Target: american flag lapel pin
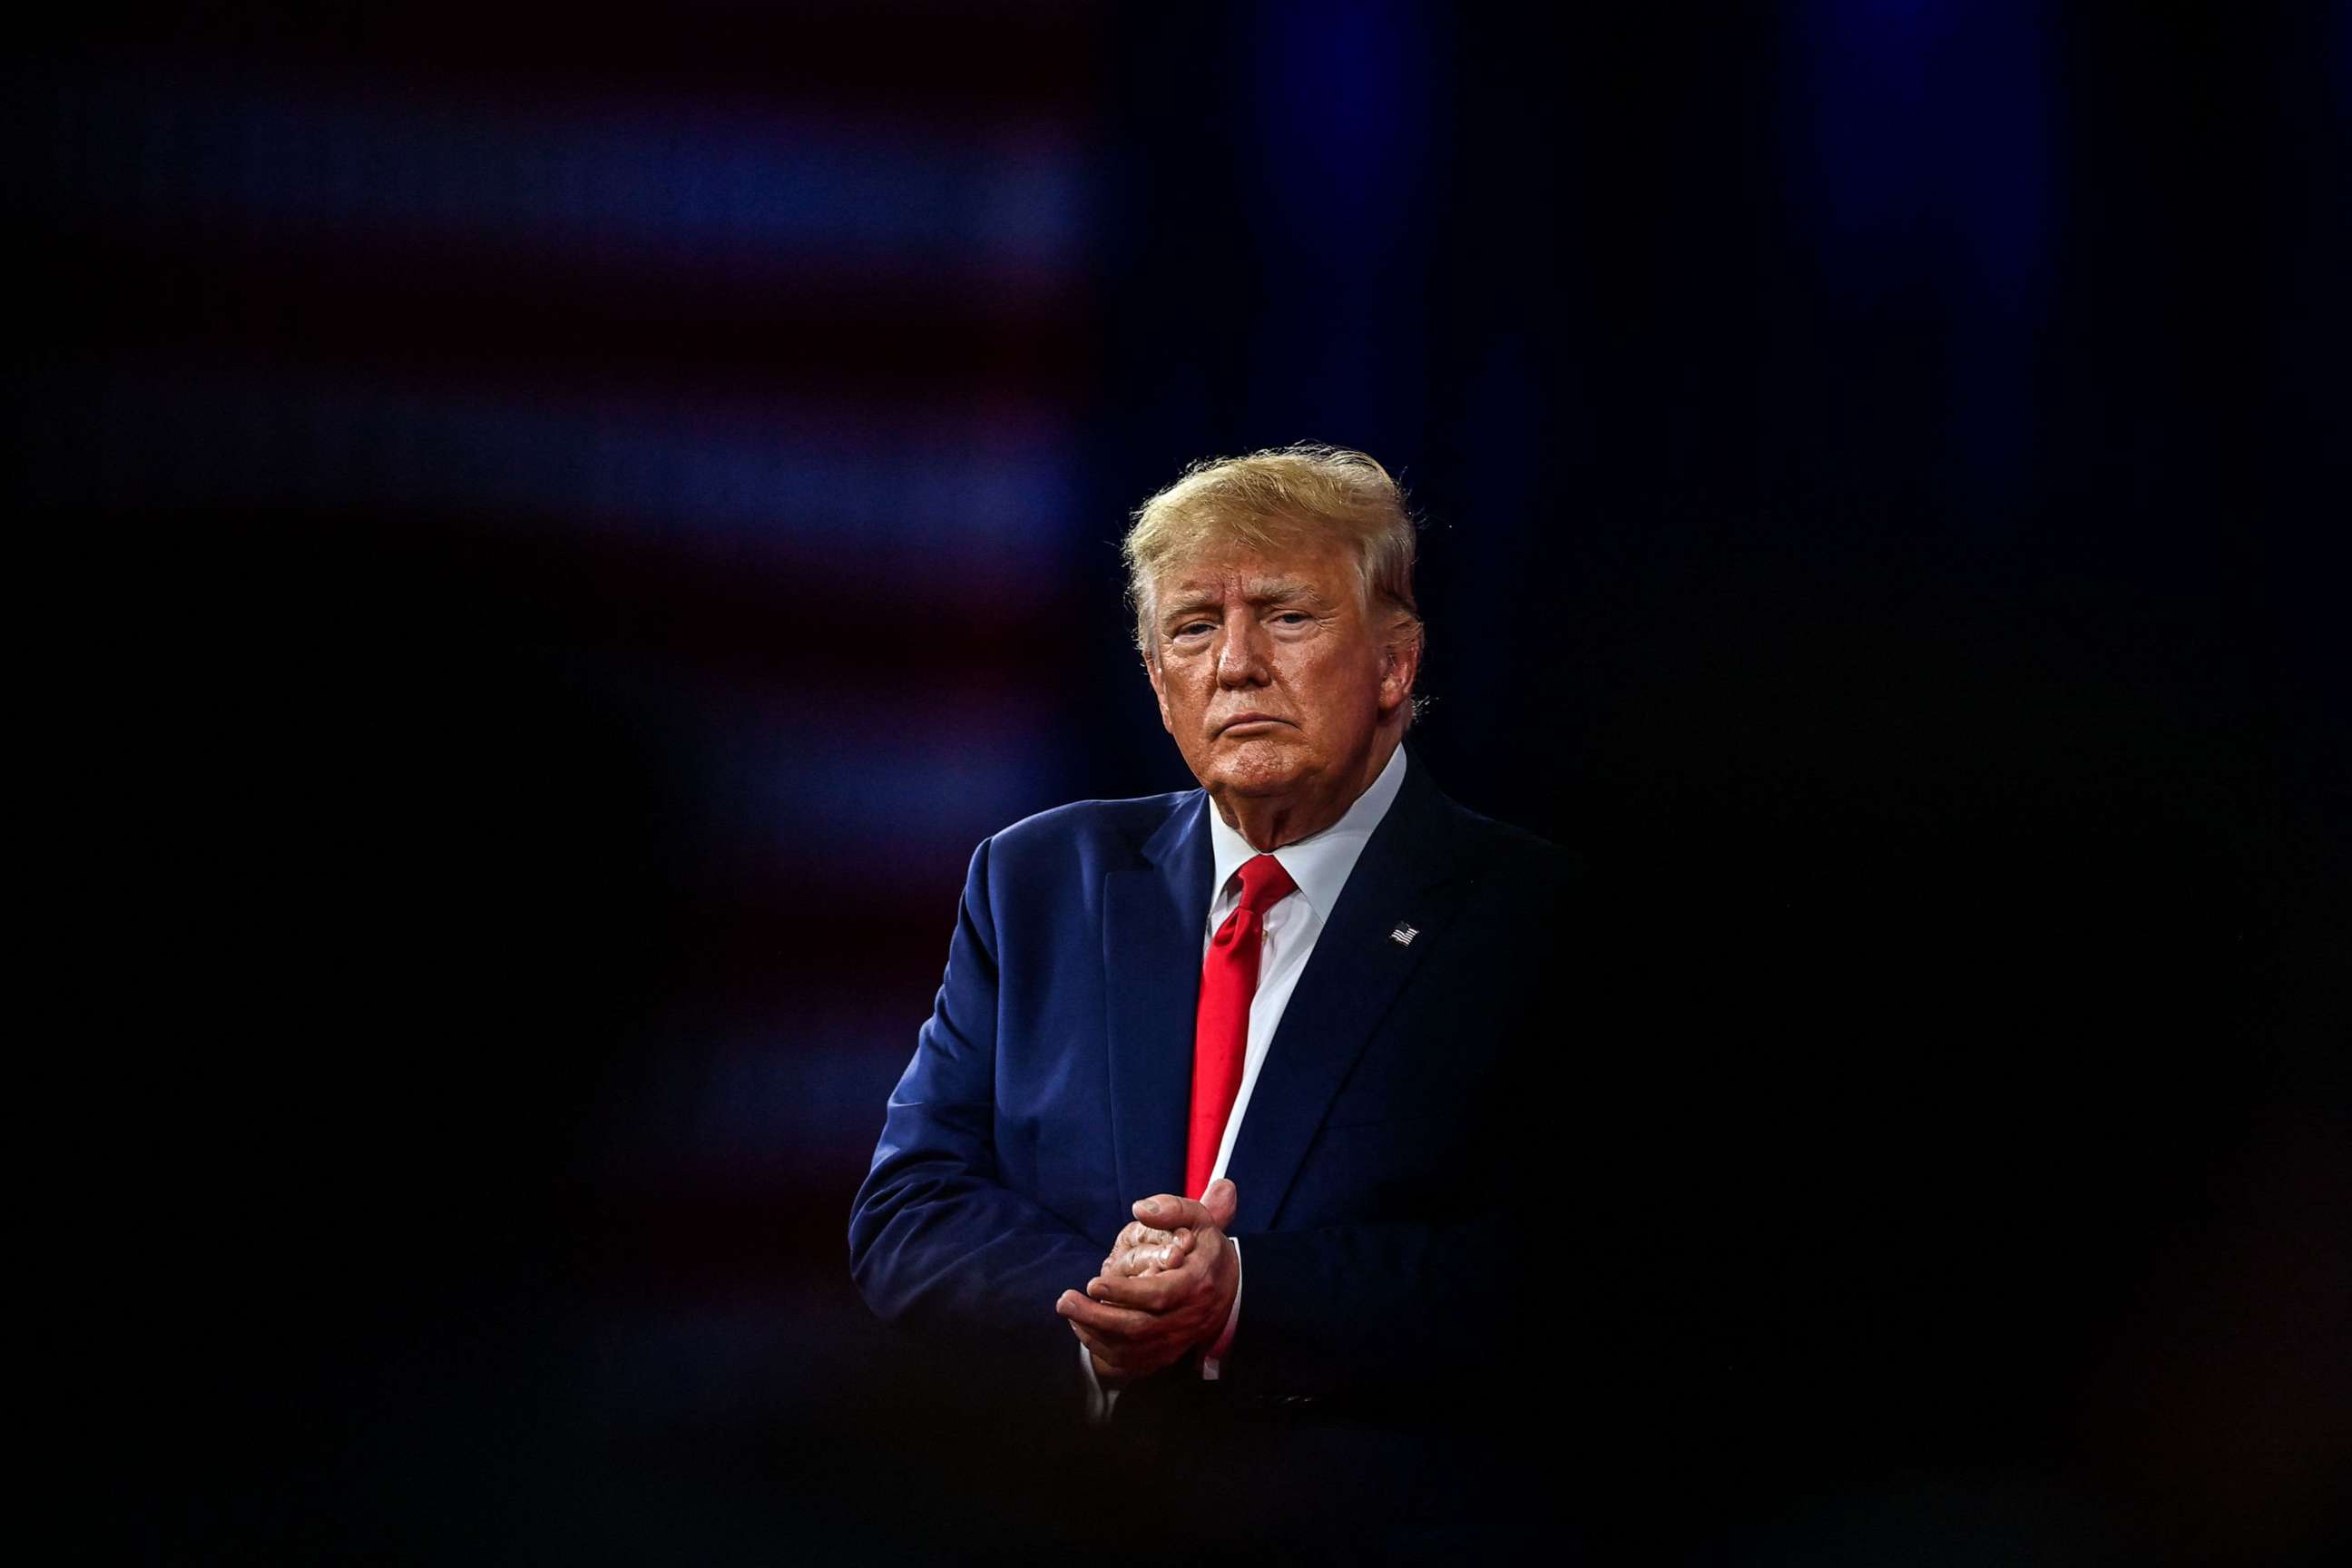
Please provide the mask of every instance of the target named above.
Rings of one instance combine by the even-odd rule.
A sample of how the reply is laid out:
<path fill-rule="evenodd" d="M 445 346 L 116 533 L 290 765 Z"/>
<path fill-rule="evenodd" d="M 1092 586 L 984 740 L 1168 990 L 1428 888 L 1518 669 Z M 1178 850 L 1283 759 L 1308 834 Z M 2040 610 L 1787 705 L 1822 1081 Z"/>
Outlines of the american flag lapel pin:
<path fill-rule="evenodd" d="M 1401 946 L 1409 947 L 1419 932 L 1416 927 L 1409 923 L 1401 922 L 1390 932 L 1391 940 Z"/>

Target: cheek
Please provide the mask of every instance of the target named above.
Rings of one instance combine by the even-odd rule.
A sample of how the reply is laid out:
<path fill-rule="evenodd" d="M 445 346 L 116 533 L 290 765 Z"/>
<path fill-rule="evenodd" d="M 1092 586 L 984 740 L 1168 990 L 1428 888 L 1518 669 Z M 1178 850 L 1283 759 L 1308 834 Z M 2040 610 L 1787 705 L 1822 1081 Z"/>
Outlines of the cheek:
<path fill-rule="evenodd" d="M 1159 689 L 1160 705 L 1164 717 L 1172 722 L 1180 722 L 1186 715 L 1197 715 L 1204 710 L 1209 683 L 1201 678 L 1199 672 L 1177 665 L 1163 668 Z"/>
<path fill-rule="evenodd" d="M 1350 662 L 1344 665 L 1329 663 L 1302 673 L 1300 689 L 1311 693 L 1310 710 L 1324 720 L 1326 728 L 1335 721 L 1344 726 L 1376 712 L 1382 694 L 1378 672 L 1366 670 Z"/>

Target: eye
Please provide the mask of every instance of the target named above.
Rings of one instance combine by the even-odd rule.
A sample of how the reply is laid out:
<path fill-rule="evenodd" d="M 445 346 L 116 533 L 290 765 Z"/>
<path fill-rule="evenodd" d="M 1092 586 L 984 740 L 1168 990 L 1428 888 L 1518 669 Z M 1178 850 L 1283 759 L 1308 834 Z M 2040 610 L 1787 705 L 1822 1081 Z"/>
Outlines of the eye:
<path fill-rule="evenodd" d="M 1195 620 L 1180 625 L 1172 635 L 1179 637 L 1205 633 L 1214 630 L 1213 624 L 1203 620 Z"/>
<path fill-rule="evenodd" d="M 1276 624 L 1294 626 L 1301 626 L 1310 623 L 1313 617 L 1306 612 L 1296 610 L 1278 612 L 1273 618 Z"/>

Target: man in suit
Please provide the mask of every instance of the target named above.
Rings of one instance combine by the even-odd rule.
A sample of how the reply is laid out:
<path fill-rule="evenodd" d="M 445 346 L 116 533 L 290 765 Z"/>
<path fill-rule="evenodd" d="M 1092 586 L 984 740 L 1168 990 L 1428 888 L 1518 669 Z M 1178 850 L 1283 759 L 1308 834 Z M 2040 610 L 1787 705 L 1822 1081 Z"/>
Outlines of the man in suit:
<path fill-rule="evenodd" d="M 1523 1270 L 1560 1126 L 1548 1087 L 1555 1065 L 1565 858 L 1548 844 L 1456 806 L 1403 749 L 1423 644 L 1412 584 L 1415 538 L 1398 488 L 1374 460 L 1344 449 L 1296 447 L 1197 467 L 1142 507 L 1126 542 L 1139 647 L 1162 720 L 1202 787 L 1174 795 L 1068 805 L 1008 827 L 974 854 L 939 1001 L 896 1092 L 850 1226 L 853 1275 L 878 1315 L 944 1337 L 1120 1426 L 1415 1436 L 1410 1447 L 1343 1442 L 1332 1473 L 1411 1475 L 1430 1456 L 1429 1434 L 1475 1429 L 1528 1384 Z"/>

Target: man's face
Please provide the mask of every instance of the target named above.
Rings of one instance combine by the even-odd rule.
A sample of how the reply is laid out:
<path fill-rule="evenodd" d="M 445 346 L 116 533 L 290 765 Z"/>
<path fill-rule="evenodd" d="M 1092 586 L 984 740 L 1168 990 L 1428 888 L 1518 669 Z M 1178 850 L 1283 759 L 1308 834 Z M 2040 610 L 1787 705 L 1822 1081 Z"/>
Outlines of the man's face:
<path fill-rule="evenodd" d="M 1300 802 L 1308 832 L 1328 823 L 1371 782 L 1380 731 L 1409 700 L 1418 651 L 1412 640 L 1391 645 L 1390 621 L 1370 624 L 1352 560 L 1343 545 L 1334 544 L 1270 556 L 1239 549 L 1178 563 L 1155 578 L 1152 632 L 1157 658 L 1148 666 L 1164 723 L 1202 785 L 1223 805 L 1232 798 L 1288 797 Z"/>

